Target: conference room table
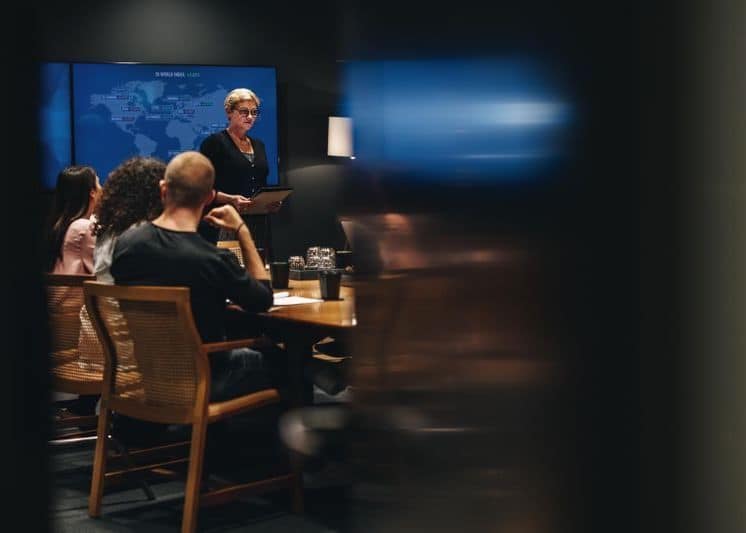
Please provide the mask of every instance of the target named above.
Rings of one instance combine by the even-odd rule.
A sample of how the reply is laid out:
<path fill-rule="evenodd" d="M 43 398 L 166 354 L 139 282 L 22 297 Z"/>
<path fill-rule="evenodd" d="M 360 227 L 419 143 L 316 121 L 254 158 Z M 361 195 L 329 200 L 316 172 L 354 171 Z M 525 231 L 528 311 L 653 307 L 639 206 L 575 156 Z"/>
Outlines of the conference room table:
<path fill-rule="evenodd" d="M 284 344 L 288 357 L 290 385 L 294 396 L 290 400 L 296 405 L 309 405 L 313 403 L 313 385 L 311 380 L 303 378 L 305 363 L 312 357 L 313 345 L 327 337 L 342 338 L 348 335 L 356 325 L 354 288 L 343 284 L 340 288 L 340 299 L 275 307 L 258 315 L 264 330 L 276 341 Z M 280 289 L 274 292 L 288 291 L 293 296 L 320 299 L 320 289 L 318 280 L 290 280 L 288 289 Z"/>

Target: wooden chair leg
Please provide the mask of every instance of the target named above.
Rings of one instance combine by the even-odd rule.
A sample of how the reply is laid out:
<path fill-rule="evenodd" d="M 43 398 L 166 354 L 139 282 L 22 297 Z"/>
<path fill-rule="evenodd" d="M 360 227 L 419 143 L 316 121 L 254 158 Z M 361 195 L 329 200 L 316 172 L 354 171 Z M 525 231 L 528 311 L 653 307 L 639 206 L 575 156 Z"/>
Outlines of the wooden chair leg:
<path fill-rule="evenodd" d="M 206 441 L 207 425 L 206 420 L 203 418 L 200 420 L 195 421 L 192 427 L 192 435 L 187 479 L 185 493 L 185 497 L 182 524 L 182 533 L 192 533 L 196 530 L 200 491 L 202 482 L 202 475 L 203 461 Z"/>
<path fill-rule="evenodd" d="M 89 516 L 94 517 L 100 516 L 104 484 L 106 466 L 107 446 L 108 442 L 106 436 L 110 422 L 111 412 L 109 408 L 102 405 L 99 412 L 96 445 L 94 455 L 92 478 L 88 512 Z"/>

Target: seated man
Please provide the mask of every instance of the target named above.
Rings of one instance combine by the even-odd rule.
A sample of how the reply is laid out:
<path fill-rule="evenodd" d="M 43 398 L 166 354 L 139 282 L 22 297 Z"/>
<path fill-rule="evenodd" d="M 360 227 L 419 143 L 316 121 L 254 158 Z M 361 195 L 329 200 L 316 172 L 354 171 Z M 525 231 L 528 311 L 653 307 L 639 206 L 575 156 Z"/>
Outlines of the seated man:
<path fill-rule="evenodd" d="M 204 217 L 205 221 L 219 228 L 235 231 L 244 257 L 245 269 L 240 266 L 233 253 L 226 249 L 219 249 L 196 233 L 204 208 L 214 200 L 214 168 L 210 161 L 198 152 L 185 152 L 174 157 L 166 167 L 164 178 L 160 183 L 163 213 L 156 219 L 125 231 L 119 238 L 114 249 L 111 272 L 117 284 L 183 286 L 190 287 L 192 312 L 203 342 L 225 341 L 224 309 L 228 298 L 250 313 L 265 311 L 272 305 L 273 297 L 267 274 L 254 244 L 250 231 L 234 207 L 226 205 L 213 209 Z M 221 401 L 279 384 L 282 365 L 278 360 L 280 351 L 272 346 L 265 354 L 246 348 L 212 354 L 210 358 L 212 377 L 210 401 Z"/>

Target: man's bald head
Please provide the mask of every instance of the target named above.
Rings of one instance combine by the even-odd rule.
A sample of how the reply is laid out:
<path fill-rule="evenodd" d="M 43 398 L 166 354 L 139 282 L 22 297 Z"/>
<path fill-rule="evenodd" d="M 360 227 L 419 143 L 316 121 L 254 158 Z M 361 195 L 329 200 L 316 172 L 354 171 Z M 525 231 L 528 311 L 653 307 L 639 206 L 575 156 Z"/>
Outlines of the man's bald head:
<path fill-rule="evenodd" d="M 166 167 L 164 179 L 167 187 L 165 203 L 174 207 L 199 207 L 209 200 L 209 196 L 213 191 L 215 173 L 214 168 L 209 159 L 199 152 L 193 151 L 187 151 L 173 157 Z"/>

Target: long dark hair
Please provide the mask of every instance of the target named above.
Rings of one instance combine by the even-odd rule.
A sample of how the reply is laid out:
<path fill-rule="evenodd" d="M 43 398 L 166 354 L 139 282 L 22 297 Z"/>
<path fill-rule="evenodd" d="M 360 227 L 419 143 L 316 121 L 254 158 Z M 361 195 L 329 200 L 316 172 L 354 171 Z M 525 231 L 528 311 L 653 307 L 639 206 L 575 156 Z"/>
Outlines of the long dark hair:
<path fill-rule="evenodd" d="M 134 223 L 146 220 L 152 220 L 161 214 L 163 207 L 160 196 L 160 189 L 159 182 L 164 176 L 166 164 L 157 158 L 137 156 L 126 160 L 110 173 L 103 188 L 102 195 L 95 209 L 96 223 L 94 233 L 97 237 L 107 232 L 117 236 Z"/>
<path fill-rule="evenodd" d="M 57 260 L 62 258 L 62 247 L 67 230 L 72 222 L 84 216 L 88 211 L 91 199 L 90 193 L 96 186 L 96 172 L 91 166 L 75 166 L 66 167 L 58 174 L 53 204 L 49 219 L 49 226 L 47 254 L 47 270 L 51 272 Z"/>

